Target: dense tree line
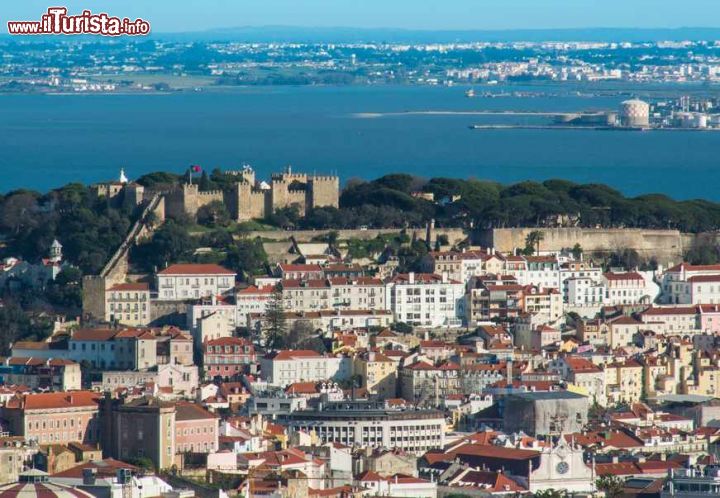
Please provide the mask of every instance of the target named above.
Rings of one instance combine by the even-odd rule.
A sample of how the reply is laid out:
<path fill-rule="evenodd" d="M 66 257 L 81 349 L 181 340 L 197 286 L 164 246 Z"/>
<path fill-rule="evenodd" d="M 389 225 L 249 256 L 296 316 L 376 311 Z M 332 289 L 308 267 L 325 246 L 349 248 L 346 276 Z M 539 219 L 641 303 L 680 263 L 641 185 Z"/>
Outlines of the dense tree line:
<path fill-rule="evenodd" d="M 341 196 L 340 209 L 324 208 L 312 210 L 299 225 L 309 228 L 322 228 L 366 225 L 371 227 L 421 225 L 433 217 L 440 225 L 451 226 L 501 227 L 541 227 L 561 224 L 585 227 L 678 229 L 685 232 L 698 232 L 716 230 L 720 227 L 720 204 L 704 200 L 677 201 L 660 194 L 648 194 L 630 198 L 609 186 L 597 184 L 579 184 L 564 180 L 528 181 L 507 185 L 489 181 L 436 178 L 426 180 L 405 174 L 393 174 L 371 181 L 349 181 Z M 426 199 L 418 193 L 432 194 L 433 200 Z"/>
<path fill-rule="evenodd" d="M 0 197 L 0 236 L 6 243 L 2 251 L 4 255 L 18 256 L 32 262 L 47 256 L 52 241 L 56 238 L 62 242 L 66 259 L 86 273 L 97 273 L 124 238 L 133 220 L 133 213 L 112 208 L 104 201 L 93 196 L 88 187 L 78 184 L 70 184 L 45 194 L 26 190 L 14 191 Z"/>

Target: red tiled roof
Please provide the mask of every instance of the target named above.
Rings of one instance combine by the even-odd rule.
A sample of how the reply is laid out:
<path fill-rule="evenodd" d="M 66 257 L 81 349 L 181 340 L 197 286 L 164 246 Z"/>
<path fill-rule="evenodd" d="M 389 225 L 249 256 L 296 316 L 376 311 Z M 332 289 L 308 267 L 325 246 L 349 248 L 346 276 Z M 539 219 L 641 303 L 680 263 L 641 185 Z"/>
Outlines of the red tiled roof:
<path fill-rule="evenodd" d="M 92 407 L 97 409 L 100 396 L 98 393 L 90 391 L 69 391 L 65 392 L 37 393 L 27 394 L 22 397 L 25 410 L 37 410 L 63 408 L 78 407 Z M 9 403 L 16 400 L 10 400 Z"/>
<path fill-rule="evenodd" d="M 117 335 L 119 331 L 114 329 L 80 329 L 75 331 L 72 335 L 72 340 L 83 341 L 106 341 L 111 339 Z"/>
<path fill-rule="evenodd" d="M 122 283 L 121 284 L 117 284 L 108 289 L 107 291 L 149 291 L 149 283 Z"/>
<path fill-rule="evenodd" d="M 158 275 L 235 275 L 235 272 L 216 264 L 174 264 L 159 272 Z"/>

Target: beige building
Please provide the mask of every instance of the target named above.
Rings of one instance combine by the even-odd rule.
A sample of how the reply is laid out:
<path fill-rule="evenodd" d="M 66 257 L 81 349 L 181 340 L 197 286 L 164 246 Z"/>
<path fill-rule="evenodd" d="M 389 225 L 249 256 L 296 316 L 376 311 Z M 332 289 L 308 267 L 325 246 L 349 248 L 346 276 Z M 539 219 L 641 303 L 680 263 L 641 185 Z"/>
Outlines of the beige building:
<path fill-rule="evenodd" d="M 345 310 L 366 310 L 375 309 L 382 310 L 386 309 L 385 285 L 378 279 L 367 277 L 348 278 L 344 277 L 336 277 L 324 279 L 311 279 L 285 280 L 281 282 L 282 292 L 286 310 L 296 312 L 340 309 Z"/>
<path fill-rule="evenodd" d="M 157 469 L 169 469 L 175 462 L 176 449 L 175 444 L 175 415 L 176 409 L 174 404 L 149 397 L 144 397 L 125 402 L 121 400 L 106 400 L 103 412 L 105 430 L 103 432 L 103 449 L 114 458 L 125 460 L 140 457 L 150 458 Z"/>
<path fill-rule="evenodd" d="M 640 401 L 643 394 L 643 366 L 635 360 L 625 360 L 627 361 L 607 364 L 605 367 L 605 374 L 608 405 L 622 403 L 628 404 Z"/>
<path fill-rule="evenodd" d="M 144 283 L 121 283 L 113 286 L 106 291 L 105 296 L 105 316 L 109 321 L 121 323 L 128 326 L 145 326 L 149 324 L 150 320 L 150 289 L 148 284 Z"/>
<path fill-rule="evenodd" d="M 608 322 L 610 345 L 613 348 L 622 347 L 632 343 L 635 334 L 644 328 L 642 323 L 632 317 L 622 316 Z"/>
<path fill-rule="evenodd" d="M 452 363 L 444 363 L 436 367 L 421 360 L 400 369 L 400 387 L 401 397 L 410 402 L 422 406 L 437 406 L 450 395 L 462 394 L 462 386 L 459 365 Z"/>
<path fill-rule="evenodd" d="M 395 362 L 380 352 L 366 352 L 356 356 L 353 361 L 353 374 L 360 376 L 362 383 L 362 387 L 366 388 L 369 394 L 378 395 L 381 399 L 394 398 L 397 394 L 397 368 Z"/>

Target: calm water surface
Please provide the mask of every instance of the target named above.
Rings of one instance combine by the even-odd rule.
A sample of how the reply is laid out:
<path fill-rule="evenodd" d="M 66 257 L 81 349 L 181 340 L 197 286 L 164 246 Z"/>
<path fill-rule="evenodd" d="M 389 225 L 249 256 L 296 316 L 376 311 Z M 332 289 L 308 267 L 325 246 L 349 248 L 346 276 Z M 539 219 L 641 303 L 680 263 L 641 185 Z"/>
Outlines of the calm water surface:
<path fill-rule="evenodd" d="M 0 192 L 22 187 L 45 190 L 73 181 L 91 182 L 115 178 L 121 166 L 131 178 L 153 170 L 183 171 L 189 164 L 198 163 L 207 169 L 239 167 L 244 161 L 253 165 L 262 177 L 290 163 L 298 170 L 321 173 L 337 172 L 343 180 L 353 177 L 373 178 L 389 172 L 403 171 L 424 176 L 474 177 L 509 182 L 527 179 L 565 178 L 581 182 L 605 182 L 629 194 L 663 192 L 677 198 L 701 197 L 720 200 L 720 132 L 619 132 L 572 130 L 469 130 L 469 125 L 480 123 L 537 123 L 543 120 L 533 117 L 480 116 L 465 114 L 403 114 L 407 111 L 474 111 L 481 110 L 568 111 L 614 109 L 626 95 L 585 96 L 568 92 L 566 87 L 555 88 L 561 95 L 530 97 L 465 98 L 463 88 L 403 87 L 271 87 L 156 95 L 2 95 L 0 101 Z"/>

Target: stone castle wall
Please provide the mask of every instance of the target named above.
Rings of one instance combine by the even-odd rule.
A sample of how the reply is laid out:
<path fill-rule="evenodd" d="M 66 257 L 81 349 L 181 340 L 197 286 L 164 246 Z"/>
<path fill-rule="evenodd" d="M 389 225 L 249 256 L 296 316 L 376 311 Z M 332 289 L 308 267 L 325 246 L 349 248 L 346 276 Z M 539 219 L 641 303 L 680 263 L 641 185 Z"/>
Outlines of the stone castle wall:
<path fill-rule="evenodd" d="M 269 190 L 260 190 L 253 183 L 244 180 L 236 184 L 234 188 L 225 192 L 221 191 L 200 192 L 197 185 L 184 185 L 166 193 L 166 209 L 169 216 L 187 215 L 195 217 L 200 208 L 214 201 L 223 202 L 234 220 L 245 221 L 257 218 L 262 218 L 278 209 L 296 205 L 303 216 L 310 208 L 328 206 L 338 207 L 340 189 L 338 176 L 311 176 L 295 173 L 273 174 Z M 293 183 L 301 183 L 305 188 L 299 188 Z M 252 178 L 247 174 L 243 174 L 243 178 Z"/>
<path fill-rule="evenodd" d="M 660 264 L 676 263 L 681 260 L 682 256 L 689 247 L 690 240 L 677 230 L 610 229 L 572 228 L 507 228 L 505 229 L 490 229 L 477 231 L 473 236 L 474 242 L 484 246 L 491 247 L 503 252 L 512 252 L 515 248 L 524 248 L 526 238 L 529 233 L 536 230 L 541 231 L 544 237 L 540 244 L 540 251 L 559 251 L 565 248 L 571 248 L 578 242 L 586 254 L 594 252 L 613 252 L 624 249 L 634 249 L 641 256 L 647 258 L 655 257 Z"/>

